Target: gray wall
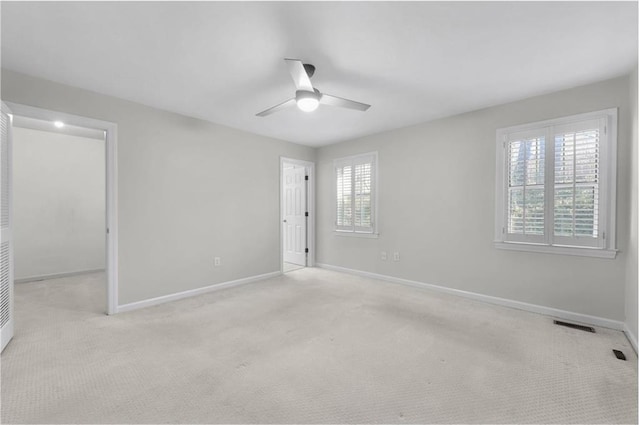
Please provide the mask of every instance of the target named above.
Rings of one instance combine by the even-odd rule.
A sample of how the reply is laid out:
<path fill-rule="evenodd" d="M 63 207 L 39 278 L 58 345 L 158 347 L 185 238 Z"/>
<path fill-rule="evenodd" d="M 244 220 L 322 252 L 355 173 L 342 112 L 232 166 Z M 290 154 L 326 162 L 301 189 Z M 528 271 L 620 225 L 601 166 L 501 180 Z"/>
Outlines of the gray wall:
<path fill-rule="evenodd" d="M 315 161 L 315 149 L 252 134 L 111 97 L 31 77 L 2 69 L 2 100 L 114 122 L 118 124 L 119 229 L 119 303 L 123 304 L 242 278 L 280 270 L 279 232 L 279 156 Z M 213 256 L 222 257 L 222 266 L 213 268 Z"/>
<path fill-rule="evenodd" d="M 15 268 L 15 278 L 19 279 L 104 268 L 105 260 L 105 141 L 57 133 L 14 127 L 13 134 L 13 228 Z"/>
<path fill-rule="evenodd" d="M 318 162 L 317 203 L 318 209 L 317 262 L 378 273 L 622 321 L 634 314 L 636 284 L 627 260 L 632 253 L 630 208 L 631 132 L 629 82 L 628 76 L 328 146 L 317 150 L 255 135 L 87 91 L 2 70 L 2 96 L 4 100 L 115 122 L 119 127 L 119 254 L 120 304 L 132 302 L 222 282 L 279 270 L 279 155 Z M 493 246 L 495 147 L 496 128 L 590 111 L 619 106 L 617 244 L 620 251 L 615 260 L 496 250 Z M 332 159 L 373 150 L 379 151 L 379 240 L 336 237 L 332 231 Z M 401 253 L 401 262 L 379 260 L 382 251 Z M 213 268 L 213 256 L 222 256 L 222 267 Z"/>
<path fill-rule="evenodd" d="M 624 77 L 550 94 L 320 148 L 318 152 L 318 223 L 317 242 L 318 262 L 407 279 L 622 321 L 625 317 L 624 304 L 626 261 L 629 254 L 629 218 L 630 142 L 629 77 Z M 619 106 L 618 161 L 617 244 L 620 251 L 616 260 L 497 250 L 492 245 L 494 235 L 495 141 L 497 128 L 597 110 Z M 333 234 L 332 159 L 376 150 L 379 154 L 379 239 L 341 237 Z M 400 252 L 401 261 L 380 261 L 380 251 Z"/>
<path fill-rule="evenodd" d="M 630 331 L 637 341 L 638 337 L 638 193 L 639 189 L 638 184 L 638 69 L 637 66 L 630 76 L 629 84 L 630 88 L 631 144 L 630 154 L 631 162 L 631 183 L 629 187 L 629 193 L 630 205 L 629 209 L 630 219 L 630 231 L 629 250 L 627 266 L 627 274 L 625 294 L 625 306 L 626 324 Z"/>

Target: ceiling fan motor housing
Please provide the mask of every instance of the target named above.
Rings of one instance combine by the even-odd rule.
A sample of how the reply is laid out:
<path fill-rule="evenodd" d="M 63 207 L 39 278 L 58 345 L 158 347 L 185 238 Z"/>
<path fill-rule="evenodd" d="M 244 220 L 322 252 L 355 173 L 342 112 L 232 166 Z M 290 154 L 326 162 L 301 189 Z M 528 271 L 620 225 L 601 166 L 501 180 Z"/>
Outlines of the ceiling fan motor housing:
<path fill-rule="evenodd" d="M 309 78 L 310 78 L 314 75 L 315 69 L 316 69 L 314 65 L 310 64 L 303 64 L 304 69 Z"/>
<path fill-rule="evenodd" d="M 295 97 L 297 102 L 302 99 L 310 98 L 311 99 L 315 99 L 319 101 L 321 94 L 315 87 L 313 92 L 305 90 L 297 90 L 296 93 L 296 97 Z"/>

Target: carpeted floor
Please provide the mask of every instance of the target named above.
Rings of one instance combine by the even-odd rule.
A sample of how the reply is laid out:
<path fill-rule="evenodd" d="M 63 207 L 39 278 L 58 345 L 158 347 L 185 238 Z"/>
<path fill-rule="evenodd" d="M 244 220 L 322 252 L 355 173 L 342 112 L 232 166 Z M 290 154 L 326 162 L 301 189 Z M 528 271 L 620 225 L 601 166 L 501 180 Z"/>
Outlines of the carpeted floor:
<path fill-rule="evenodd" d="M 300 265 L 292 263 L 284 262 L 283 265 L 283 272 L 286 273 L 304 268 L 305 266 Z"/>
<path fill-rule="evenodd" d="M 621 332 L 598 328 L 596 334 L 555 326 L 550 317 L 494 306 L 443 294 L 308 267 L 272 279 L 110 317 L 104 316 L 104 278 L 101 274 L 16 285 L 16 337 L 1 355 L 1 423 L 637 423 L 637 358 Z M 630 360 L 618 361 L 610 350 L 621 349 Z"/>

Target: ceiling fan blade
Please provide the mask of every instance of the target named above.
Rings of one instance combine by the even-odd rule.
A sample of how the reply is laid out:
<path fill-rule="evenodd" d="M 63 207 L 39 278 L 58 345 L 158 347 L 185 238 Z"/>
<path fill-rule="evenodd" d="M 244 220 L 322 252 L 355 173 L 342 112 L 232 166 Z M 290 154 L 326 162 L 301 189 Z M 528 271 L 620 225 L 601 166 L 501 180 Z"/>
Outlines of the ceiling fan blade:
<path fill-rule="evenodd" d="M 294 98 L 288 100 L 277 105 L 267 109 L 257 114 L 256 115 L 256 116 L 263 117 L 279 111 L 287 108 L 296 104 L 296 102 Z"/>
<path fill-rule="evenodd" d="M 294 81 L 297 90 L 314 91 L 313 87 L 304 67 L 302 61 L 295 59 L 285 59 L 290 73 Z"/>
<path fill-rule="evenodd" d="M 320 99 L 320 103 L 325 105 L 336 106 L 351 109 L 362 111 L 368 110 L 371 105 L 366 104 L 334 96 L 326 94 L 322 94 Z"/>

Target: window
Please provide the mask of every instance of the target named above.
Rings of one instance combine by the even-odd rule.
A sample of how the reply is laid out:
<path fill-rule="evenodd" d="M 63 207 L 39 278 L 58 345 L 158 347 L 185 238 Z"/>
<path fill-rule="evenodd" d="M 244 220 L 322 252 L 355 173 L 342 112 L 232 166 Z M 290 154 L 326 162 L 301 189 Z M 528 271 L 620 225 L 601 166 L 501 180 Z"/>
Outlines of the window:
<path fill-rule="evenodd" d="M 615 198 L 617 110 L 601 111 L 497 130 L 496 233 L 496 248 L 593 256 L 615 258 Z"/>
<path fill-rule="evenodd" d="M 334 161 L 336 213 L 335 226 L 335 231 L 345 234 L 376 235 L 376 188 L 377 152 L 365 154 L 338 159 Z"/>

